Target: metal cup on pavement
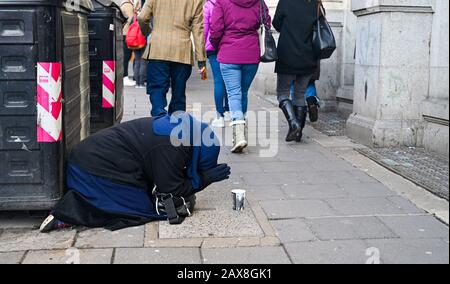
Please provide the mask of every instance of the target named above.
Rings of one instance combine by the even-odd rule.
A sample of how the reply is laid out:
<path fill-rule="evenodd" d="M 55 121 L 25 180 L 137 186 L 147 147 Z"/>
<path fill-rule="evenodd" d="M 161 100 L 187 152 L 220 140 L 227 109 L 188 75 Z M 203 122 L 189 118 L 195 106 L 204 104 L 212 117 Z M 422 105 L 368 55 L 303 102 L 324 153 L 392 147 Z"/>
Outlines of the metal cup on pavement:
<path fill-rule="evenodd" d="M 236 190 L 232 190 L 233 202 L 233 210 L 238 211 L 242 211 L 245 209 L 245 205 L 246 191 L 241 189 L 234 189 Z"/>

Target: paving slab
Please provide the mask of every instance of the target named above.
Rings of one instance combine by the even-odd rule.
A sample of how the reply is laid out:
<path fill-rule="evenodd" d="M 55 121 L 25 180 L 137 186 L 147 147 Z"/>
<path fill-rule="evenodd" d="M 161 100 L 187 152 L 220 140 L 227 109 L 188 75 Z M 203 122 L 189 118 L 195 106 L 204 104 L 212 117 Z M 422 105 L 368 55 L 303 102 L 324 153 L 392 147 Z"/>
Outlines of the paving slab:
<path fill-rule="evenodd" d="M 349 193 L 344 190 L 335 184 L 330 184 L 308 185 L 305 184 L 301 185 L 291 185 L 281 186 L 282 191 L 286 193 L 287 197 L 290 199 L 322 199 L 331 198 L 345 198 L 349 197 Z"/>
<path fill-rule="evenodd" d="M 118 248 L 115 253 L 114 262 L 116 264 L 201 264 L 200 250 L 197 248 Z"/>
<path fill-rule="evenodd" d="M 432 216 L 396 216 L 394 217 L 379 217 L 380 220 L 400 237 L 412 239 L 421 238 L 421 239 L 426 238 L 435 239 L 440 238 L 445 239 L 449 239 L 449 228 L 445 225 Z"/>
<path fill-rule="evenodd" d="M 346 241 L 323 241 L 307 242 L 286 244 L 285 247 L 290 257 L 295 264 L 364 264 L 367 260 L 366 251 L 368 247 L 362 240 L 348 240 Z"/>
<path fill-rule="evenodd" d="M 316 239 L 316 237 L 310 229 L 307 224 L 305 220 L 301 219 L 293 219 L 289 220 L 279 220 L 271 221 L 271 223 L 276 232 L 277 235 L 283 244 L 293 242 L 302 242 L 311 241 Z"/>
<path fill-rule="evenodd" d="M 144 225 L 139 227 L 133 227 L 117 231 L 112 232 L 108 230 L 102 229 L 92 229 L 81 232 L 78 234 L 77 239 L 75 245 L 78 248 L 106 248 L 129 247 L 144 247 L 144 233 L 145 229 Z"/>
<path fill-rule="evenodd" d="M 314 184 L 334 184 L 345 183 L 358 182 L 359 180 L 355 177 L 354 177 L 350 171 L 315 171 L 299 176 L 300 180 L 304 183 L 316 185 Z M 326 163 L 330 163 L 329 161 Z"/>
<path fill-rule="evenodd" d="M 397 196 L 397 193 L 394 192 L 381 183 L 363 183 L 358 182 L 354 183 L 339 183 L 339 187 L 343 189 L 346 192 L 352 197 L 382 197 Z"/>
<path fill-rule="evenodd" d="M 159 236 L 162 239 L 179 239 L 196 238 L 219 237 L 243 237 L 264 236 L 263 232 L 250 209 L 249 208 L 241 212 L 234 211 L 230 209 L 226 211 L 217 210 L 205 211 L 197 211 L 191 218 L 187 218 L 182 225 L 173 226 L 165 222 L 160 223 Z"/>
<path fill-rule="evenodd" d="M 405 208 L 394 203 L 386 198 L 351 198 L 349 199 L 328 199 L 327 203 L 342 216 L 355 215 L 383 215 L 400 214 L 417 213 L 417 211 L 410 208 Z"/>
<path fill-rule="evenodd" d="M 316 217 L 335 216 L 336 212 L 331 209 L 329 205 L 325 202 L 321 200 L 286 200 L 284 201 L 265 201 L 260 203 L 262 207 L 266 213 L 269 219 L 291 219 L 309 217 Z"/>
<path fill-rule="evenodd" d="M 76 231 L 72 230 L 64 230 L 62 231 L 57 231 L 47 234 L 43 234 L 38 231 L 7 231 L 0 235 L 0 252 L 10 252 L 19 251 L 36 250 L 59 249 L 65 249 L 71 247 L 75 239 Z"/>
<path fill-rule="evenodd" d="M 241 248 L 229 248 L 207 249 L 202 249 L 203 261 L 206 264 L 288 264 L 291 262 L 282 247 L 263 247 L 247 248 L 243 247 Z"/>
<path fill-rule="evenodd" d="M 258 201 L 273 200 L 283 200 L 288 198 L 280 188 L 280 186 L 273 185 L 275 186 L 262 186 L 246 187 L 248 195 L 253 199 Z"/>
<path fill-rule="evenodd" d="M 398 237 L 392 230 L 375 217 L 353 217 L 351 218 L 324 218 L 310 219 L 306 220 L 311 230 L 319 239 L 324 241 L 329 240 L 375 239 L 392 238 Z"/>
<path fill-rule="evenodd" d="M 20 252 L 12 252 L 0 253 L 0 265 L 5 264 L 19 264 L 23 257 L 25 253 L 24 251 Z"/>
<path fill-rule="evenodd" d="M 440 239 L 389 239 L 385 240 L 371 240 L 367 243 L 372 247 L 376 248 L 380 251 L 381 262 L 385 264 L 449 264 L 449 245 L 444 242 Z"/>
<path fill-rule="evenodd" d="M 80 250 L 73 248 L 65 250 L 52 250 L 32 251 L 28 252 L 22 264 L 110 264 L 113 253 L 113 249 L 94 249 Z"/>

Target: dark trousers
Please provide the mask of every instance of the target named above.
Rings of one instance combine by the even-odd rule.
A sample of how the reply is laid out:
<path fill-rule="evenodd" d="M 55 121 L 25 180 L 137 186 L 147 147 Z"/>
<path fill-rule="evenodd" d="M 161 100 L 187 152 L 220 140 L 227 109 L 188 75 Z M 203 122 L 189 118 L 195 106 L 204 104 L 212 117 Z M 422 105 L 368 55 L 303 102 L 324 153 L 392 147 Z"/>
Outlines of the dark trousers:
<path fill-rule="evenodd" d="M 124 74 L 124 78 L 129 76 L 129 63 L 131 59 L 132 55 L 132 51 L 127 47 L 126 41 L 124 41 Z"/>
<path fill-rule="evenodd" d="M 137 85 L 142 87 L 145 83 L 145 79 L 147 75 L 146 72 L 147 68 L 147 64 L 145 60 L 142 57 L 144 53 L 145 49 L 144 47 L 144 49 L 136 50 L 134 51 L 135 55 L 134 68 L 134 77 Z"/>
<path fill-rule="evenodd" d="M 147 69 L 147 93 L 150 97 L 150 101 L 152 105 L 151 115 L 154 117 L 164 115 L 167 113 L 171 114 L 178 111 L 186 111 L 186 84 L 192 73 L 192 66 L 190 65 L 173 62 L 157 60 L 150 60 Z M 172 98 L 170 103 L 168 113 L 166 108 L 168 103 L 167 100 L 167 94 L 170 88 L 172 88 Z"/>

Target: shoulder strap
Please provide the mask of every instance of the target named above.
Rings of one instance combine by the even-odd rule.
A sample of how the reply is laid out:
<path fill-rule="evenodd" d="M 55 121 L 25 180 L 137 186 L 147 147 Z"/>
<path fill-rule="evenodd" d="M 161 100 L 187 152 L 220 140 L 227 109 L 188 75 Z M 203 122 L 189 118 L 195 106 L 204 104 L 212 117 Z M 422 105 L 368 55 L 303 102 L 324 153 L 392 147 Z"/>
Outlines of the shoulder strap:
<path fill-rule="evenodd" d="M 324 6 L 322 0 L 318 0 L 317 3 L 317 19 L 320 19 L 322 17 L 326 17 L 326 11 Z"/>

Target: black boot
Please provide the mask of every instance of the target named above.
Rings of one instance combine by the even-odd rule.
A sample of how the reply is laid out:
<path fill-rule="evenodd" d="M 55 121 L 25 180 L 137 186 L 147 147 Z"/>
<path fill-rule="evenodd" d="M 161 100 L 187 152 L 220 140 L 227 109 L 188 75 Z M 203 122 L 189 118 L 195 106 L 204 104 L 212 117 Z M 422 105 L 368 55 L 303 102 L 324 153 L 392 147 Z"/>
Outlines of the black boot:
<path fill-rule="evenodd" d="M 303 107 L 294 107 L 294 109 L 296 117 L 300 122 L 301 127 L 301 131 L 299 133 L 296 138 L 296 142 L 301 142 L 303 134 L 303 129 L 304 129 L 306 125 L 306 121 L 307 117 L 308 109 L 306 106 L 301 106 Z"/>
<path fill-rule="evenodd" d="M 313 97 L 311 97 L 307 99 L 307 101 L 309 113 L 310 122 L 312 122 L 313 123 L 318 121 L 319 111 L 319 104 L 317 98 Z"/>
<path fill-rule="evenodd" d="M 296 118 L 293 106 L 291 101 L 289 100 L 284 100 L 284 101 L 280 103 L 280 107 L 282 110 L 289 124 L 289 132 L 286 138 L 286 141 L 289 142 L 295 141 L 297 136 L 301 130 L 301 126 L 300 121 Z"/>

